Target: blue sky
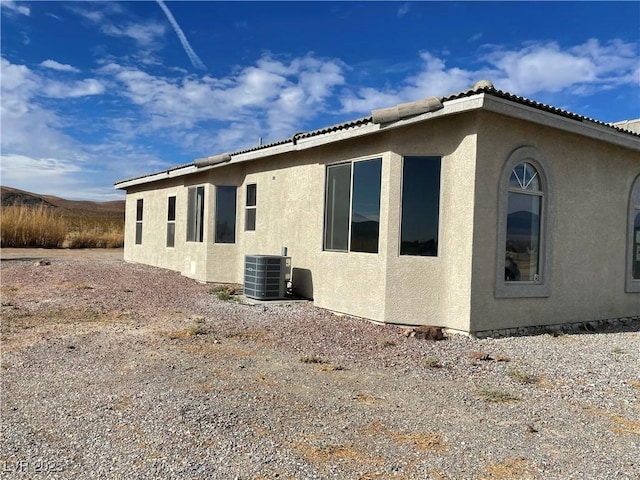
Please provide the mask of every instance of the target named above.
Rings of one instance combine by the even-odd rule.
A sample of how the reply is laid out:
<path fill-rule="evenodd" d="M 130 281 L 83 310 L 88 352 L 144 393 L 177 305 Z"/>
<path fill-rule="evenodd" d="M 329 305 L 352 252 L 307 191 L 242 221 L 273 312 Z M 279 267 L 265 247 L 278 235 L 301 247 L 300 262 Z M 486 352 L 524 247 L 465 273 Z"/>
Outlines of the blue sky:
<path fill-rule="evenodd" d="M 266 143 L 298 133 L 369 115 L 371 110 L 434 95 L 445 95 L 467 89 L 480 79 L 490 79 L 497 88 L 606 122 L 640 118 L 640 2 L 235 2 L 183 1 L 93 2 L 1 1 L 1 184 L 29 191 L 75 199 L 110 200 L 124 197 L 112 188 L 115 181 L 160 170 L 206 156 L 256 145 L 261 136 Z"/>

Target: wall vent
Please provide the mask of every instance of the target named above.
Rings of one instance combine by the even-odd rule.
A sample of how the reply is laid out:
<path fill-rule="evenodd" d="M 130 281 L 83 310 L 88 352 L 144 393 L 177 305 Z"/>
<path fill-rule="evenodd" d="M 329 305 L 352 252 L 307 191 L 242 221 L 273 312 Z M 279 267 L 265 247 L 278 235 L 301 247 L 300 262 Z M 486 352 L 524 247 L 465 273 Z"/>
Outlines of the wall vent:
<path fill-rule="evenodd" d="M 268 300 L 285 298 L 287 281 L 290 277 L 291 261 L 290 257 L 266 255 L 246 255 L 245 260 L 244 283 L 244 295 L 247 297 L 260 300 Z"/>

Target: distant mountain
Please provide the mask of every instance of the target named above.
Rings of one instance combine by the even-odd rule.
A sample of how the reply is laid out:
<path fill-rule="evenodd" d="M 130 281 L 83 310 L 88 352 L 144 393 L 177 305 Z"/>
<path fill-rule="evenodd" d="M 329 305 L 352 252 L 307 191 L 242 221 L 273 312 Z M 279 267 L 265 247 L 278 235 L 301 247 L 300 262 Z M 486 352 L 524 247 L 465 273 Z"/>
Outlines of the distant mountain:
<path fill-rule="evenodd" d="M 508 214 L 507 221 L 508 228 L 510 233 L 516 235 L 522 235 L 529 236 L 532 232 L 538 234 L 540 221 L 539 216 L 529 211 L 519 211 Z"/>
<path fill-rule="evenodd" d="M 100 217 L 119 218 L 124 219 L 125 204 L 124 200 L 101 202 L 83 201 L 69 200 L 54 196 L 37 194 L 10 187 L 0 186 L 1 206 L 24 205 L 30 207 L 39 207 L 54 208 L 61 214 L 65 216 Z"/>

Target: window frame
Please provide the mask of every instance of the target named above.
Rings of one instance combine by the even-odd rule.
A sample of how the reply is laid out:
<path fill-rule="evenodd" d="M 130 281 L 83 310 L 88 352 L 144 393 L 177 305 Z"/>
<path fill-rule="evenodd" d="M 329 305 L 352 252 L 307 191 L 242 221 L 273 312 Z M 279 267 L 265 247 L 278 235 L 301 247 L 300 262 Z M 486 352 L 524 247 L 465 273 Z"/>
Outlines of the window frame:
<path fill-rule="evenodd" d="M 167 197 L 167 224 L 166 247 L 169 248 L 174 248 L 175 246 L 176 211 L 177 203 L 177 199 L 176 195 L 171 195 Z M 173 199 L 173 206 L 171 205 Z"/>
<path fill-rule="evenodd" d="M 206 202 L 206 190 L 204 185 L 188 186 L 187 193 L 188 199 L 187 204 L 186 241 L 194 243 L 203 243 L 204 239 L 205 208 Z M 199 194 L 201 191 L 201 203 L 198 202 Z"/>
<path fill-rule="evenodd" d="M 423 258 L 436 258 L 440 256 L 440 251 L 439 238 L 441 231 L 440 225 L 442 201 L 442 159 L 442 155 L 425 155 L 411 154 L 411 155 L 402 155 L 400 182 L 401 180 L 400 195 L 399 226 L 398 239 L 398 257 Z M 403 231 L 404 226 L 403 222 L 405 210 L 405 163 L 406 159 L 417 159 L 417 158 L 433 160 L 437 158 L 439 171 L 438 180 L 437 210 L 435 248 L 435 255 L 423 255 L 411 253 L 402 253 Z"/>
<path fill-rule="evenodd" d="M 238 187 L 234 185 L 216 185 L 214 223 L 214 244 L 235 244 L 237 235 L 237 222 L 238 212 L 237 191 Z M 220 199 L 219 195 L 227 189 L 233 189 L 233 212 L 232 237 L 231 241 L 221 239 L 219 230 L 218 219 L 220 211 Z"/>
<path fill-rule="evenodd" d="M 256 231 L 257 209 L 257 183 L 246 184 L 245 193 L 245 231 Z M 250 187 L 253 187 L 253 204 L 250 204 L 250 198 L 249 191 Z M 250 213 L 252 216 L 252 221 L 250 224 Z"/>
<path fill-rule="evenodd" d="M 625 260 L 626 279 L 625 288 L 625 293 L 640 293 L 640 279 L 633 278 L 633 268 L 632 264 L 635 253 L 634 237 L 635 233 L 635 219 L 636 215 L 640 215 L 640 173 L 632 183 L 628 203 L 627 226 L 628 230 L 627 237 L 627 246 Z M 635 202 L 636 195 L 638 198 L 638 203 Z"/>
<path fill-rule="evenodd" d="M 136 201 L 136 211 L 135 234 L 135 245 L 142 245 L 143 226 L 144 204 L 144 199 L 138 198 Z"/>
<path fill-rule="evenodd" d="M 553 200 L 554 192 L 552 171 L 550 162 L 538 149 L 532 146 L 520 146 L 510 153 L 503 167 L 498 185 L 497 222 L 497 228 L 495 284 L 494 294 L 496 298 L 539 297 L 549 297 L 552 279 L 552 272 L 550 268 L 552 262 L 551 233 L 551 223 L 555 217 Z M 537 171 L 540 183 L 541 200 L 540 211 L 539 242 L 538 279 L 533 281 L 506 281 L 504 277 L 506 264 L 505 260 L 507 229 L 507 220 L 509 201 L 509 194 L 514 191 L 510 186 L 510 180 L 513 169 L 518 165 L 525 162 L 531 164 Z"/>
<path fill-rule="evenodd" d="M 322 250 L 328 252 L 351 253 L 380 254 L 380 225 L 381 223 L 380 214 L 382 207 L 382 196 L 383 174 L 384 160 L 383 155 L 374 155 L 361 158 L 329 164 L 325 165 L 325 172 L 323 224 Z M 378 161 L 380 165 L 380 182 L 378 192 L 378 230 L 376 251 L 352 250 L 353 224 L 354 192 L 355 166 L 356 164 L 369 161 Z M 344 167 L 349 165 L 349 199 L 347 229 L 347 248 L 343 249 L 327 248 L 327 236 L 328 204 L 329 187 L 328 183 L 329 175 L 329 169 L 336 167 Z"/>

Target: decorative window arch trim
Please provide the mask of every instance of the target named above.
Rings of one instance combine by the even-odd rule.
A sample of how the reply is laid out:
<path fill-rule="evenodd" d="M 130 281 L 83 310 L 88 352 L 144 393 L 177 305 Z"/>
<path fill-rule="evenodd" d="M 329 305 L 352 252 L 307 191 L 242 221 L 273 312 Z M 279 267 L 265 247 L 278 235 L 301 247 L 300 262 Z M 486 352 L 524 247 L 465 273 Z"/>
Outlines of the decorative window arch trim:
<path fill-rule="evenodd" d="M 554 189 L 551 165 L 548 159 L 536 148 L 532 146 L 520 146 L 510 153 L 502 169 L 498 187 L 498 206 L 497 228 L 495 284 L 494 294 L 496 298 L 537 297 L 549 297 L 552 279 L 551 267 L 552 263 L 551 233 L 551 223 L 554 216 Z M 541 205 L 539 260 L 539 277 L 537 281 L 523 281 L 513 282 L 505 281 L 505 257 L 507 229 L 508 198 L 510 177 L 514 167 L 523 162 L 529 163 L 537 169 L 544 195 Z"/>
<path fill-rule="evenodd" d="M 640 213 L 640 174 L 633 181 L 629 196 L 627 224 L 628 231 L 627 238 L 627 253 L 625 257 L 626 273 L 626 286 L 625 291 L 628 293 L 640 293 L 640 279 L 633 279 L 633 273 L 632 263 L 634 260 L 634 256 L 639 253 L 635 249 L 640 248 L 634 240 L 636 233 L 634 228 L 635 216 Z"/>

